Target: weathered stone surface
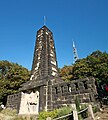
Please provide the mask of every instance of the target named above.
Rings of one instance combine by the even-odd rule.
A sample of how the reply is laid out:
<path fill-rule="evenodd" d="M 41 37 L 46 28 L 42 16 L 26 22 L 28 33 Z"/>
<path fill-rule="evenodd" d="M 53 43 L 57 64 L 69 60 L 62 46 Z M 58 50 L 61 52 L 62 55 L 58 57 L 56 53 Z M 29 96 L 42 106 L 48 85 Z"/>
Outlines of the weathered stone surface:
<path fill-rule="evenodd" d="M 19 107 L 21 98 L 21 93 L 17 93 L 19 94 L 9 95 L 7 98 L 7 102 L 6 107 L 14 109 L 17 109 L 18 111 Z"/>
<path fill-rule="evenodd" d="M 94 78 L 87 78 L 76 80 L 71 81 L 73 82 L 64 82 L 59 76 L 57 63 L 56 56 L 55 48 L 54 43 L 52 32 L 45 26 L 44 26 L 37 32 L 36 43 L 34 53 L 33 63 L 32 66 L 32 70 L 30 79 L 31 80 L 26 83 L 22 84 L 22 87 L 18 90 L 21 91 L 17 94 L 8 96 L 7 103 L 7 107 L 13 108 L 17 109 L 19 114 L 38 114 L 39 112 L 44 110 L 47 111 L 53 110 L 53 109 L 68 105 L 74 104 L 77 97 L 78 97 L 80 102 L 83 103 L 94 102 L 95 100 L 94 96 L 96 93 L 95 81 Z"/>

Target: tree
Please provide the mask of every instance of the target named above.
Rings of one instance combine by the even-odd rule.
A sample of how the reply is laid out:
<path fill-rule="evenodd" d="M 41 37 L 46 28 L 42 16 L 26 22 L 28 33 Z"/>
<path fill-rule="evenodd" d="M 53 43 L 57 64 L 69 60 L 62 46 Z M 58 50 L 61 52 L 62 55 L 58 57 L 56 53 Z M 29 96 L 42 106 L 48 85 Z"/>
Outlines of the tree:
<path fill-rule="evenodd" d="M 60 70 L 60 75 L 64 81 L 70 81 L 73 77 L 73 66 L 65 66 L 61 69 Z"/>
<path fill-rule="evenodd" d="M 95 78 L 97 80 L 95 81 L 101 82 L 108 83 L 108 53 L 99 51 L 100 50 L 98 50 L 94 52 L 85 58 L 77 60 L 72 66 L 66 66 L 61 69 L 61 73 L 60 74 L 62 77 L 63 78 L 65 79 L 66 78 L 71 81 L 71 80 L 87 77 L 91 77 L 91 76 Z M 69 69 L 70 68 L 72 69 Z M 72 77 L 69 77 L 70 76 Z"/>
<path fill-rule="evenodd" d="M 6 103 L 6 99 L 8 95 L 12 94 L 17 93 L 19 88 L 20 88 L 21 84 L 22 84 L 27 81 L 29 80 L 30 75 L 30 71 L 29 71 L 25 68 L 20 65 L 16 64 L 18 63 L 13 63 L 6 61 L 0 61 L 0 102 L 5 104 Z"/>
<path fill-rule="evenodd" d="M 89 57 L 88 55 L 86 59 L 87 61 L 90 69 L 91 68 L 92 69 L 91 74 L 91 76 L 95 77 L 96 79 L 97 80 L 101 82 L 102 81 L 106 82 L 107 84 L 108 80 L 108 54 L 105 52 L 103 52 L 103 53 L 99 51 L 97 51 L 93 52 Z"/>
<path fill-rule="evenodd" d="M 63 80 L 70 81 L 81 78 L 88 77 L 94 77 L 96 81 L 96 83 L 98 95 L 99 100 L 102 101 L 102 98 L 106 97 L 107 99 L 108 97 L 108 53 L 99 51 L 100 50 L 98 50 L 94 52 L 85 58 L 77 60 L 72 66 L 67 66 L 63 67 L 60 71 L 60 74 L 63 79 Z"/>

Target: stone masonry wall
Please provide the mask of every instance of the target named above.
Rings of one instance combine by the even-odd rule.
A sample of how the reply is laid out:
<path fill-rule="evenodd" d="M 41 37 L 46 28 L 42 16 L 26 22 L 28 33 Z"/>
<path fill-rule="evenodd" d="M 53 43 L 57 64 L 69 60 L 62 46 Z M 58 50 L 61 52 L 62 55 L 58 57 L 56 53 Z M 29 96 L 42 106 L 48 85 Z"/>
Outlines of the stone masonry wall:
<path fill-rule="evenodd" d="M 21 96 L 21 95 L 20 91 L 18 94 L 9 95 L 7 98 L 7 102 L 6 106 L 7 108 L 16 109 L 18 110 L 19 108 Z"/>
<path fill-rule="evenodd" d="M 96 93 L 95 81 L 94 78 L 84 78 L 86 79 L 82 79 L 71 82 L 64 82 L 52 85 L 53 86 L 49 85 L 48 96 L 48 110 L 53 110 L 51 109 L 62 107 L 62 106 L 71 104 L 75 103 L 77 96 L 78 98 L 80 102 L 80 103 L 84 103 L 95 102 L 95 97 L 94 97 Z"/>
<path fill-rule="evenodd" d="M 70 82 L 63 82 L 65 81 L 58 83 L 52 82 L 51 80 L 47 81 L 47 84 L 42 86 L 38 87 L 39 93 L 39 112 L 44 110 L 46 111 L 50 111 L 54 109 L 62 107 L 62 106 L 74 104 L 77 98 L 78 98 L 79 102 L 82 103 L 86 103 L 95 102 L 95 95 L 97 94 L 96 91 L 95 82 L 94 78 L 84 78 L 86 79 L 81 79 Z M 17 93 L 19 94 L 9 95 L 7 99 L 7 103 L 6 107 L 19 110 L 20 103 L 21 99 L 21 93 Z M 37 90 L 35 89 L 37 88 L 33 89 L 31 90 Z"/>

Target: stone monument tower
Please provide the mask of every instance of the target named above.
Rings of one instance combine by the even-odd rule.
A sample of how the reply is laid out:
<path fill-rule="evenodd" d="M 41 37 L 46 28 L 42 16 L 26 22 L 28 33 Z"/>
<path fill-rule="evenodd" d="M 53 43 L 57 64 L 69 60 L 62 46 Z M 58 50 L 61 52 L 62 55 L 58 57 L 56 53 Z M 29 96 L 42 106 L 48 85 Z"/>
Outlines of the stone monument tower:
<path fill-rule="evenodd" d="M 18 94 L 10 95 L 7 98 L 7 105 L 6 105 L 8 108 L 17 109 L 19 115 L 28 114 L 32 114 L 36 115 L 37 114 L 41 111 L 45 110 L 46 111 L 50 111 L 54 109 L 59 108 L 63 106 L 75 104 L 76 99 L 79 98 L 80 103 L 88 103 L 95 102 L 95 97 L 93 97 L 97 94 L 96 92 L 95 79 L 93 78 L 86 78 L 77 80 L 73 80 L 68 82 L 63 81 L 59 76 L 58 68 L 57 63 L 55 48 L 54 44 L 53 35 L 51 31 L 45 26 L 42 27 L 42 28 L 37 31 L 36 42 L 34 51 L 34 55 L 32 67 L 30 80 L 22 85 L 23 86 L 19 89 L 19 93 Z"/>
<path fill-rule="evenodd" d="M 49 109 L 51 109 L 51 105 L 48 102 L 49 99 L 47 94 L 49 94 L 48 91 L 48 85 L 51 84 L 62 81 L 59 76 L 57 63 L 56 56 L 55 47 L 54 43 L 53 36 L 52 32 L 45 26 L 44 26 L 39 30 L 37 31 L 36 42 L 35 46 L 34 55 L 33 61 L 31 74 L 30 81 L 22 85 L 22 88 L 20 88 L 21 94 L 21 100 L 19 110 L 19 114 L 38 114 L 38 112 L 44 109 L 47 111 Z"/>
<path fill-rule="evenodd" d="M 41 81 L 39 80 L 49 76 L 58 76 L 58 69 L 56 57 L 55 48 L 54 44 L 53 35 L 51 31 L 45 26 L 43 26 L 37 33 L 36 40 L 36 44 L 34 54 L 34 56 L 32 68 L 32 74 L 30 80 L 32 80 Z"/>

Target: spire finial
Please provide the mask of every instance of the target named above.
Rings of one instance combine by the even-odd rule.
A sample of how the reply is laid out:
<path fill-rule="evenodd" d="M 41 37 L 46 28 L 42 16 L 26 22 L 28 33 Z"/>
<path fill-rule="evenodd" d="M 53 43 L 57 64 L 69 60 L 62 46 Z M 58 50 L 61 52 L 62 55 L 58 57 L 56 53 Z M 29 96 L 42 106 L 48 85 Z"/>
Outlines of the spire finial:
<path fill-rule="evenodd" d="M 46 16 L 44 16 L 44 25 L 46 25 Z"/>

